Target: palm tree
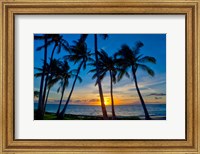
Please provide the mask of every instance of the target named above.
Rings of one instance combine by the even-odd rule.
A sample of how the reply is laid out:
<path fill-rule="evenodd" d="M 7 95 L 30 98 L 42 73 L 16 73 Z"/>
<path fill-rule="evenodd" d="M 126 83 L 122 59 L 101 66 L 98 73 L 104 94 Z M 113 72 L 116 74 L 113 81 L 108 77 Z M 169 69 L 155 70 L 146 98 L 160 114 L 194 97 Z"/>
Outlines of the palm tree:
<path fill-rule="evenodd" d="M 103 115 L 103 119 L 106 120 L 108 119 L 108 117 L 105 105 L 104 100 L 103 92 L 100 78 L 98 62 L 98 46 L 97 42 L 98 42 L 97 38 L 97 34 L 94 34 L 94 44 L 95 54 L 96 66 L 97 78 L 97 82 L 99 90 L 99 92 L 101 103 L 102 111 Z M 85 41 L 88 35 L 89 34 L 83 34 L 80 39 L 81 41 Z M 106 34 L 101 34 L 100 36 L 104 38 L 102 39 L 107 39 L 108 37 L 108 35 Z"/>
<path fill-rule="evenodd" d="M 46 69 L 45 75 L 47 75 L 49 73 L 50 75 L 49 74 L 48 84 L 48 88 L 45 101 L 44 103 L 44 107 L 43 112 L 45 113 L 46 106 L 49 94 L 49 93 L 51 89 L 59 80 L 58 76 L 59 74 L 59 66 L 61 62 L 58 58 L 58 61 L 57 59 L 53 59 L 52 61 L 51 68 L 51 72 L 47 72 L 49 71 Z M 35 77 L 39 77 L 42 76 L 42 70 L 44 69 L 35 67 L 35 69 L 39 72 L 35 73 Z M 49 68 L 49 64 L 47 63 L 45 66 L 46 68 Z"/>
<path fill-rule="evenodd" d="M 75 64 L 79 63 L 78 70 L 77 68 L 76 75 L 74 81 L 72 85 L 72 87 L 67 100 L 62 111 L 59 113 L 58 118 L 59 119 L 63 119 L 65 114 L 66 109 L 69 102 L 75 86 L 77 80 L 78 78 L 80 82 L 81 80 L 82 79 L 78 76 L 82 67 L 84 68 L 82 69 L 86 69 L 86 65 L 88 60 L 91 60 L 90 55 L 91 57 L 91 53 L 86 50 L 88 50 L 87 48 L 87 44 L 80 39 L 78 40 L 80 41 L 74 41 L 74 44 L 76 45 L 71 46 L 69 51 L 70 53 L 70 55 L 68 55 L 64 56 L 64 59 L 74 62 L 74 64 Z"/>
<path fill-rule="evenodd" d="M 53 47 L 50 59 L 50 64 L 48 68 L 47 69 L 48 72 L 46 76 L 45 83 L 44 82 L 44 74 L 41 78 L 41 81 L 42 79 L 40 86 L 42 87 L 40 88 L 41 94 L 40 92 L 41 97 L 39 97 L 39 119 L 43 119 L 43 116 L 45 116 L 41 113 L 44 113 L 42 109 L 44 108 L 44 104 L 46 93 L 47 86 L 48 82 L 49 74 L 51 68 L 51 64 L 53 59 L 53 57 L 56 47 L 58 47 L 57 53 L 58 51 L 58 54 L 61 50 L 61 48 L 65 48 L 63 49 L 68 50 L 68 46 L 69 46 L 67 41 L 61 37 L 64 37 L 57 34 L 44 34 L 46 35 L 39 36 L 35 36 L 35 39 L 40 40 L 45 40 L 45 44 L 37 48 L 38 51 L 44 48 L 45 48 L 45 53 L 44 60 L 46 65 L 47 61 L 47 47 L 54 43 L 54 47 Z M 43 88 L 44 86 L 44 90 Z"/>
<path fill-rule="evenodd" d="M 151 119 L 150 117 L 147 109 L 143 98 L 141 92 L 140 92 L 137 80 L 136 73 L 138 69 L 139 68 L 147 72 L 149 75 L 154 76 L 155 73 L 154 72 L 151 68 L 144 64 L 148 62 L 149 63 L 155 64 L 156 63 L 156 59 L 153 57 L 148 56 L 144 56 L 141 54 L 140 53 L 140 48 L 143 47 L 143 43 L 139 41 L 139 43 L 138 41 L 133 49 L 132 49 L 127 45 L 122 45 L 120 50 L 115 54 L 115 57 L 118 58 L 118 65 L 125 70 L 126 70 L 129 68 L 131 68 L 131 73 L 132 73 L 135 84 L 136 89 L 140 99 L 145 115 L 145 119 L 147 120 Z M 118 79 L 120 80 L 120 79 L 122 76 Z"/>
<path fill-rule="evenodd" d="M 50 46 L 53 42 L 54 43 L 54 47 L 53 47 L 50 59 L 50 63 L 48 68 L 47 69 L 48 72 L 45 80 L 44 90 L 43 97 L 42 101 L 44 102 L 46 94 L 47 85 L 50 71 L 51 71 L 51 67 L 53 58 L 55 52 L 56 46 L 57 48 L 57 53 L 59 54 L 61 50 L 62 47 L 64 50 L 68 51 L 69 46 L 68 42 L 64 39 L 62 38 L 64 37 L 59 34 L 48 34 L 48 35 L 51 39 L 46 43 Z M 45 46 L 42 46 L 37 49 L 40 50 Z"/>
<path fill-rule="evenodd" d="M 42 101 L 43 92 L 44 82 L 46 67 L 43 67 L 41 78 L 40 85 L 39 98 L 38 103 L 38 107 L 37 112 L 36 119 L 40 120 L 43 119 L 43 105 L 44 105 Z M 43 66 L 47 65 L 46 64 L 47 58 L 47 47 L 48 35 L 44 35 L 40 36 L 34 36 L 34 39 L 37 40 L 44 40 L 44 62 Z"/>
<path fill-rule="evenodd" d="M 111 98 L 112 114 L 112 119 L 116 119 L 116 116 L 114 107 L 113 90 L 113 83 L 116 83 L 116 76 L 118 72 L 120 72 L 125 71 L 120 68 L 116 66 L 116 62 L 118 62 L 113 57 L 109 57 L 107 53 L 103 50 L 102 49 L 100 53 L 99 51 L 99 65 L 98 63 L 99 68 L 100 80 L 104 80 L 103 79 L 106 75 L 107 71 L 109 73 L 110 77 L 110 90 Z M 93 69 L 88 72 L 93 72 L 95 73 L 92 78 L 93 79 L 97 78 L 97 74 L 96 69 Z M 96 65 L 94 61 L 93 63 L 90 64 L 93 66 L 95 66 Z M 95 86 L 97 83 L 96 81 Z"/>
<path fill-rule="evenodd" d="M 44 103 L 44 107 L 43 111 L 45 114 L 46 108 L 46 107 L 48 100 L 49 93 L 51 89 L 55 83 L 51 81 L 53 80 L 50 78 L 49 77 L 48 88 L 45 101 Z"/>
<path fill-rule="evenodd" d="M 58 81 L 58 79 L 56 77 L 54 78 L 51 77 L 53 76 L 49 77 L 48 82 L 48 88 L 47 93 L 45 99 L 46 97 L 44 104 L 44 108 L 43 112 L 45 113 L 46 109 L 46 107 L 48 100 L 49 93 L 51 89 Z"/>
<path fill-rule="evenodd" d="M 61 88 L 61 96 L 58 108 L 56 115 L 58 116 L 59 115 L 62 102 L 63 98 L 64 92 L 69 83 L 69 78 L 74 77 L 75 77 L 76 70 L 72 70 L 70 71 L 69 72 L 70 68 L 67 61 L 63 61 L 65 62 L 61 62 L 60 67 L 60 72 L 58 76 L 58 78 L 60 81 L 60 86 L 57 91 L 58 92 L 59 92 Z M 80 78 L 79 76 L 78 78 Z"/>

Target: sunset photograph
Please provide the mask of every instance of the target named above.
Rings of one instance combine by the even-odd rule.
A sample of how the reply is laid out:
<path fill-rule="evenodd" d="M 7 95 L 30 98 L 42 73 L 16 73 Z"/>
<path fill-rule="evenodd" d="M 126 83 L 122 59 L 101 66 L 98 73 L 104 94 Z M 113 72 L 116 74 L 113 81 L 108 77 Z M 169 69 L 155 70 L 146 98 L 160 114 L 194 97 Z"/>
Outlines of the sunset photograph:
<path fill-rule="evenodd" d="M 100 34 L 34 34 L 34 99 L 33 103 L 34 107 L 34 120 L 166 120 L 166 34 Z"/>

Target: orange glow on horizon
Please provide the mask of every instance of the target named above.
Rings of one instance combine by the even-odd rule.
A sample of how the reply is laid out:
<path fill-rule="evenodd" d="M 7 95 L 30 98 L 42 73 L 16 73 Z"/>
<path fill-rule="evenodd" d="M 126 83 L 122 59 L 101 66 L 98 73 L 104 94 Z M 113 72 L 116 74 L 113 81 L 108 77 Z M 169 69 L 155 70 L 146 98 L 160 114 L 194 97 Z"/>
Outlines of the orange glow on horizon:
<path fill-rule="evenodd" d="M 104 104 L 107 106 L 112 105 L 111 98 L 109 97 L 104 97 Z M 114 105 L 124 105 L 119 103 L 120 102 L 122 102 L 118 99 L 114 99 Z M 100 105 L 101 107 L 101 101 L 100 100 L 97 102 L 93 104 L 95 105 Z"/>
<path fill-rule="evenodd" d="M 107 105 L 111 105 L 111 99 L 108 97 L 104 97 L 104 104 Z M 93 104 L 95 104 L 101 106 L 101 101 L 100 100 L 97 102 Z"/>
<path fill-rule="evenodd" d="M 111 105 L 111 101 L 109 97 L 104 97 L 104 101 L 105 105 Z"/>

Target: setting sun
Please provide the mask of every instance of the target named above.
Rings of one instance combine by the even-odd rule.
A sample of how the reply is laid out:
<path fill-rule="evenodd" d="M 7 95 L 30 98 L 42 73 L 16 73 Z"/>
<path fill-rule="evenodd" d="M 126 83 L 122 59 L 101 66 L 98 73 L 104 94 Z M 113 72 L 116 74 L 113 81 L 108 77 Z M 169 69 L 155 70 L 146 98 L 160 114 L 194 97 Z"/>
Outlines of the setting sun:
<path fill-rule="evenodd" d="M 111 103 L 110 98 L 106 97 L 105 96 L 104 101 L 105 105 L 111 105 Z"/>

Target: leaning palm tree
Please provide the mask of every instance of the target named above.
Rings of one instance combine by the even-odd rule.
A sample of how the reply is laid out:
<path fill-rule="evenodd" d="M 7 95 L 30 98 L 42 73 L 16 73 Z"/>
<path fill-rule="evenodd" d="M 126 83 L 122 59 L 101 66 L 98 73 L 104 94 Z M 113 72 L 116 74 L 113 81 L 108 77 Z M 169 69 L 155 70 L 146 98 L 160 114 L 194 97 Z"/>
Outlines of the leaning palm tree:
<path fill-rule="evenodd" d="M 59 34 L 48 34 L 48 37 L 49 39 L 47 43 L 47 46 L 51 46 L 49 45 L 53 44 L 53 48 L 51 54 L 49 65 L 48 69 L 47 67 L 47 72 L 49 73 L 47 73 L 45 81 L 43 94 L 42 101 L 43 103 L 45 100 L 46 93 L 48 82 L 48 80 L 51 69 L 52 62 L 56 48 L 57 48 L 57 53 L 60 53 L 61 49 L 62 48 L 67 51 L 69 47 L 69 46 L 68 42 L 64 39 L 63 40 L 63 36 Z M 44 48 L 46 46 L 44 45 L 41 46 L 36 49 L 39 50 L 40 50 Z"/>
<path fill-rule="evenodd" d="M 46 80 L 45 77 L 45 71 L 48 70 L 46 71 L 50 72 L 51 62 L 52 64 L 53 57 L 56 47 L 58 47 L 58 54 L 61 50 L 61 48 L 64 48 L 66 51 L 68 48 L 68 44 L 66 40 L 64 40 L 62 36 L 58 34 L 46 34 L 42 35 L 35 35 L 34 38 L 36 40 L 44 40 L 44 45 L 37 47 L 36 50 L 39 51 L 43 49 L 43 47 L 45 51 L 44 54 L 44 66 L 47 62 L 47 50 L 48 46 L 49 46 L 54 43 L 54 47 L 53 47 L 50 59 L 50 67 L 46 68 L 46 67 L 43 68 L 47 70 L 43 70 L 43 75 L 41 76 L 40 91 L 39 102 L 37 115 L 37 119 L 43 119 L 44 114 L 44 103 L 46 94 L 47 86 L 49 75 L 49 73 L 46 74 Z"/>
<path fill-rule="evenodd" d="M 47 72 L 49 71 L 46 69 L 45 75 L 49 74 L 48 83 L 48 88 L 47 93 L 45 99 L 46 97 L 44 104 L 44 108 L 43 112 L 45 113 L 46 106 L 48 99 L 49 93 L 51 89 L 59 80 L 58 76 L 60 71 L 59 72 L 59 67 L 61 62 L 58 58 L 58 61 L 57 59 L 53 59 L 52 61 L 51 68 L 51 72 Z M 33 76 L 38 77 L 42 76 L 42 70 L 44 69 L 36 67 L 35 68 L 37 71 L 37 73 Z M 48 68 L 49 68 L 49 64 L 48 63 L 44 66 L 47 68 Z"/>
<path fill-rule="evenodd" d="M 44 104 L 44 108 L 43 110 L 44 114 L 46 110 L 46 106 L 48 101 L 49 94 L 52 87 L 58 82 L 57 79 L 57 78 L 52 79 L 52 77 L 50 77 L 48 83 L 48 88 L 47 93 L 45 99 L 46 97 Z"/>
<path fill-rule="evenodd" d="M 108 118 L 108 117 L 105 105 L 104 100 L 103 92 L 100 78 L 99 68 L 98 63 L 99 65 L 98 60 L 99 62 L 98 58 L 99 60 L 98 55 L 98 43 L 97 34 L 94 34 L 94 42 L 95 56 L 96 66 L 97 78 L 97 82 L 99 90 L 99 92 L 101 103 L 102 111 L 103 115 L 103 119 L 107 120 Z M 80 39 L 81 41 L 85 41 L 88 35 L 89 34 L 83 34 Z M 100 34 L 101 37 L 103 37 L 103 39 L 107 39 L 108 37 L 108 35 L 106 34 Z"/>
<path fill-rule="evenodd" d="M 122 45 L 120 50 L 115 54 L 115 56 L 118 60 L 118 65 L 125 70 L 126 70 L 129 68 L 131 68 L 131 72 L 135 83 L 135 86 L 141 102 L 145 115 L 145 119 L 147 120 L 151 119 L 150 117 L 147 109 L 143 98 L 138 85 L 136 73 L 138 69 L 139 68 L 147 72 L 149 75 L 154 76 L 154 72 L 151 68 L 144 64 L 146 63 L 150 63 L 154 64 L 156 63 L 156 59 L 153 57 L 148 56 L 144 56 L 141 54 L 140 53 L 140 48 L 143 47 L 143 43 L 139 41 L 139 43 L 138 41 L 133 49 L 132 49 L 127 45 Z M 120 76 L 119 81 L 121 77 L 122 79 L 122 76 Z"/>
<path fill-rule="evenodd" d="M 91 54 L 89 50 L 88 52 L 87 45 L 84 41 L 83 43 L 79 38 L 79 41 L 74 41 L 74 44 L 76 45 L 71 46 L 69 51 L 70 53 L 70 55 L 68 55 L 64 56 L 64 59 L 74 62 L 74 64 L 80 63 L 79 64 L 74 81 L 72 85 L 72 87 L 67 100 L 62 111 L 59 113 L 58 118 L 59 119 L 63 119 L 65 114 L 65 112 L 71 97 L 77 80 L 78 78 L 80 82 L 81 80 L 81 78 L 79 76 L 80 71 L 83 66 L 83 69 L 86 69 L 86 65 L 88 60 L 91 60 L 90 55 L 91 57 Z"/>
<path fill-rule="evenodd" d="M 116 66 L 116 62 L 118 62 L 111 56 L 109 57 L 107 53 L 103 50 L 102 49 L 100 53 L 99 51 L 99 69 L 100 79 L 103 80 L 107 73 L 108 71 L 110 78 L 110 92 L 111 98 L 112 114 L 112 119 L 116 119 L 116 116 L 114 106 L 113 89 L 113 83 L 116 83 L 116 76 L 118 72 L 123 72 L 125 71 L 120 68 Z M 94 74 L 92 78 L 93 79 L 97 78 L 97 74 L 96 69 L 93 69 L 88 72 L 93 72 Z M 95 66 L 96 65 L 94 61 L 93 63 L 90 64 L 93 66 Z M 96 81 L 95 86 L 97 83 Z M 125 72 L 125 73 L 129 74 L 126 72 Z"/>
<path fill-rule="evenodd" d="M 65 90 L 69 83 L 69 78 L 75 77 L 76 75 L 77 70 L 70 70 L 70 67 L 67 61 L 63 61 L 63 63 L 62 61 L 60 65 L 60 69 L 59 73 L 60 72 L 58 76 L 58 78 L 60 81 L 60 85 L 57 91 L 58 92 L 59 92 L 61 88 L 61 96 L 59 104 L 56 115 L 58 116 L 60 112 L 61 105 L 62 103 L 63 97 Z M 80 77 L 78 75 L 78 77 L 80 81 Z"/>

